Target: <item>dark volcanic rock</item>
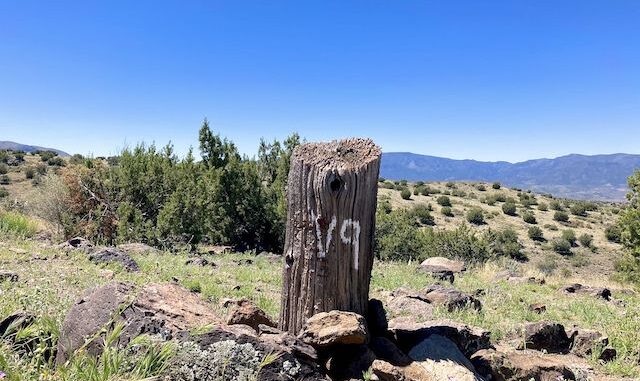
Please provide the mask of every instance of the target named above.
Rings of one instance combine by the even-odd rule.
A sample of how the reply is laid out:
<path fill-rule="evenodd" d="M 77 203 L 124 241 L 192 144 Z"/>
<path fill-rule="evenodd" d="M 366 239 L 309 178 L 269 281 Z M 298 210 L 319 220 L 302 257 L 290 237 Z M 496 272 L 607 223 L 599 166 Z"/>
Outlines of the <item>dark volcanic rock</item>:
<path fill-rule="evenodd" d="M 595 287 L 587 286 L 576 283 L 561 288 L 561 291 L 567 294 L 584 294 L 589 295 L 609 301 L 611 298 L 611 292 L 609 289 L 601 287 Z"/>
<path fill-rule="evenodd" d="M 123 252 L 113 248 L 105 248 L 92 253 L 89 257 L 90 261 L 97 263 L 118 263 L 123 266 L 124 270 L 131 272 L 135 272 L 139 271 L 139 267 L 137 263 L 127 254 Z"/>
<path fill-rule="evenodd" d="M 0 282 L 8 281 L 11 282 L 18 282 L 20 276 L 16 273 L 11 271 L 1 270 L 0 271 Z"/>
<path fill-rule="evenodd" d="M 88 254 L 94 250 L 95 248 L 94 244 L 84 238 L 80 237 L 74 237 L 65 242 L 62 243 L 57 246 L 58 248 L 66 251 L 73 250 L 79 250 L 84 252 Z"/>
<path fill-rule="evenodd" d="M 571 343 L 571 341 L 567 335 L 564 327 L 558 323 L 546 321 L 526 324 L 524 328 L 524 342 L 519 345 L 518 349 L 533 349 L 542 351 L 543 350 L 549 353 L 568 353 Z"/>
<path fill-rule="evenodd" d="M 243 299 L 236 302 L 231 308 L 227 321 L 228 325 L 239 324 L 248 325 L 257 331 L 260 325 L 263 325 L 271 327 L 276 327 L 277 324 L 262 310 L 249 300 Z"/>

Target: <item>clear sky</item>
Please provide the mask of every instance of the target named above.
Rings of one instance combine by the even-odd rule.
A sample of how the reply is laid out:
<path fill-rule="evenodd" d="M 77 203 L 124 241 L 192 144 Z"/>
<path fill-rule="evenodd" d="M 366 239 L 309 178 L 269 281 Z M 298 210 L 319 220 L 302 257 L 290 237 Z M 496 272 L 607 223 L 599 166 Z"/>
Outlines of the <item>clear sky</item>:
<path fill-rule="evenodd" d="M 281 139 L 294 130 L 309 140 L 327 140 L 349 136 L 370 136 L 386 151 L 406 151 L 455 158 L 516 161 L 574 153 L 640 153 L 640 0 L 434 1 L 389 0 L 337 1 L 212 1 L 60 1 L 0 0 L 0 139 L 59 148 L 74 153 L 113 154 L 126 145 L 142 141 L 164 144 L 171 139 L 180 153 L 197 144 L 197 131 L 204 116 L 208 117 L 214 130 L 235 141 L 243 153 L 254 154 L 260 137 Z"/>

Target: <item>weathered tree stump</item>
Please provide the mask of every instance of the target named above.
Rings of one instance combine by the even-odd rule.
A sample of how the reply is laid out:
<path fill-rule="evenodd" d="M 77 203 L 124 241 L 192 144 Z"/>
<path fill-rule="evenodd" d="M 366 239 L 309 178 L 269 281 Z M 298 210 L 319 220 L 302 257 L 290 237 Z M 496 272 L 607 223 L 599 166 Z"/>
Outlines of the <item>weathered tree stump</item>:
<path fill-rule="evenodd" d="M 285 259 L 280 318 L 280 329 L 298 334 L 307 318 L 317 313 L 336 309 L 366 314 L 373 257 L 377 188 L 381 151 L 370 139 L 348 139 L 326 143 L 308 143 L 297 147 L 292 156 L 287 188 L 287 199 L 288 207 L 284 253 Z"/>

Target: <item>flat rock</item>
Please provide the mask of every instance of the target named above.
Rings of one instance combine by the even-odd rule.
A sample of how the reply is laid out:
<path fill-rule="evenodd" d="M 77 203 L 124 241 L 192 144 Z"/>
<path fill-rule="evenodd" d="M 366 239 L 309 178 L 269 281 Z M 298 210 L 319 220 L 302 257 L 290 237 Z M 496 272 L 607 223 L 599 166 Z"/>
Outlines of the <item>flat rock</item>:
<path fill-rule="evenodd" d="M 457 345 L 460 350 L 468 357 L 475 352 L 481 349 L 491 348 L 490 339 L 490 332 L 483 329 L 444 319 L 427 321 L 421 323 L 417 323 L 412 319 L 404 317 L 389 320 L 389 330 L 398 344 L 400 349 L 406 352 L 428 337 L 434 334 L 446 337 Z"/>
<path fill-rule="evenodd" d="M 476 373 L 474 368 L 470 361 L 462 354 L 456 344 L 444 336 L 433 334 L 411 349 L 409 356 L 430 374 L 433 376 L 433 380 L 440 381 L 458 380 L 459 381 L 483 381 L 481 377 Z"/>
<path fill-rule="evenodd" d="M 469 307 L 479 311 L 482 306 L 481 301 L 471 295 L 453 288 L 441 286 L 442 285 L 432 285 L 419 293 L 418 295 L 430 303 L 437 305 L 443 305 L 451 312 L 457 309 Z"/>
<path fill-rule="evenodd" d="M 460 273 L 466 271 L 466 266 L 463 261 L 453 260 L 447 258 L 441 257 L 431 257 L 424 260 L 420 265 L 421 270 L 429 272 L 449 271 L 455 273 Z"/>
<path fill-rule="evenodd" d="M 61 328 L 56 360 L 56 364 L 64 364 L 72 353 L 83 345 L 88 338 L 93 338 L 85 347 L 88 354 L 96 356 L 103 352 L 102 329 L 111 329 L 116 320 L 124 323 L 123 331 L 118 341 L 118 345 L 125 345 L 138 335 L 146 333 L 159 336 L 163 339 L 170 339 L 179 332 L 212 324 L 221 324 L 220 319 L 214 314 L 209 305 L 197 295 L 176 284 L 150 284 L 138 291 L 132 283 L 113 282 L 87 291 L 84 296 L 73 305 L 67 314 Z"/>
<path fill-rule="evenodd" d="M 257 331 L 260 325 L 263 325 L 271 327 L 276 327 L 277 324 L 262 310 L 255 305 L 251 300 L 243 299 L 234 303 L 231 307 L 228 315 L 227 322 L 228 325 L 241 324 L 248 325 Z"/>
<path fill-rule="evenodd" d="M 524 326 L 524 341 L 519 344 L 518 349 L 532 349 L 541 351 L 545 351 L 549 353 L 568 353 L 571 343 L 571 341 L 568 336 L 563 325 L 555 322 L 545 321 L 540 321 L 542 322 L 529 323 Z"/>
<path fill-rule="evenodd" d="M 256 336 L 251 328 L 240 325 L 229 326 L 219 325 L 213 327 L 205 333 L 195 335 L 191 335 L 185 332 L 179 337 L 180 348 L 160 378 L 165 381 L 184 380 L 218 380 L 224 369 L 225 380 L 288 381 L 292 380 L 311 381 L 328 380 L 316 362 L 310 361 L 304 356 L 299 356 L 288 344 L 283 345 L 274 340 Z M 271 363 L 260 367 L 260 362 L 268 355 L 277 355 Z"/>
<path fill-rule="evenodd" d="M 405 295 L 401 295 L 395 296 L 391 295 L 387 300 L 386 306 L 393 316 L 398 316 L 409 315 L 418 320 L 431 320 L 434 316 L 434 306 L 423 299 L 415 296 Z"/>
<path fill-rule="evenodd" d="M 86 239 L 81 237 L 75 237 L 57 245 L 57 248 L 65 251 L 78 250 L 84 252 L 88 254 L 93 251 L 95 247 L 93 243 Z"/>
<path fill-rule="evenodd" d="M 576 283 L 574 284 L 568 285 L 561 288 L 561 291 L 566 294 L 584 294 L 603 299 L 608 301 L 611 300 L 611 292 L 608 288 L 600 287 L 595 287 L 587 286 L 580 284 Z"/>
<path fill-rule="evenodd" d="M 203 267 L 211 266 L 212 267 L 217 267 L 217 266 L 214 262 L 210 261 L 203 257 L 194 257 L 192 258 L 188 258 L 185 263 L 187 265 L 191 265 Z"/>
<path fill-rule="evenodd" d="M 364 317 L 355 313 L 342 311 L 333 310 L 333 311 L 318 313 L 307 320 L 299 336 L 304 342 L 318 348 L 326 347 L 338 344 L 355 344 L 353 345 L 365 344 L 368 340 L 368 333 Z"/>
<path fill-rule="evenodd" d="M 589 366 L 578 358 L 570 355 L 546 354 L 537 351 L 527 350 L 516 350 L 504 348 L 481 350 L 471 356 L 471 361 L 480 375 L 491 381 L 527 381 L 531 380 L 542 381 L 572 380 L 587 379 L 578 377 L 590 372 Z"/>
<path fill-rule="evenodd" d="M 126 271 L 131 272 L 135 272 L 139 271 L 139 267 L 137 263 L 126 253 L 118 250 L 114 248 L 105 248 L 98 250 L 89 255 L 89 260 L 95 263 L 117 263 L 121 265 Z"/>

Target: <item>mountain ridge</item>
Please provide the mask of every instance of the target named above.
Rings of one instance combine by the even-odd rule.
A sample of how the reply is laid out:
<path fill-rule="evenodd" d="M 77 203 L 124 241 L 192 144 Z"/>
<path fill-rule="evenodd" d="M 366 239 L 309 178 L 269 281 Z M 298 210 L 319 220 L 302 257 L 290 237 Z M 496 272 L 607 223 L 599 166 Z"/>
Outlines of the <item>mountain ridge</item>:
<path fill-rule="evenodd" d="M 545 193 L 550 193 L 560 197 L 606 201 L 624 201 L 627 190 L 627 179 L 636 169 L 640 169 L 640 155 L 623 153 L 587 155 L 579 154 L 570 154 L 552 158 L 533 159 L 514 163 L 503 161 L 492 162 L 469 159 L 451 159 L 435 156 L 417 154 L 409 152 L 388 152 L 383 154 L 381 166 L 381 177 L 397 180 L 402 179 L 413 181 L 498 181 L 508 186 L 519 187 Z"/>
<path fill-rule="evenodd" d="M 66 152 L 58 149 L 44 147 L 33 145 L 24 144 L 11 141 L 0 141 L 0 150 L 11 150 L 22 151 L 31 153 L 39 150 L 56 152 L 60 156 L 67 157 L 71 155 Z"/>

